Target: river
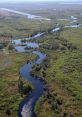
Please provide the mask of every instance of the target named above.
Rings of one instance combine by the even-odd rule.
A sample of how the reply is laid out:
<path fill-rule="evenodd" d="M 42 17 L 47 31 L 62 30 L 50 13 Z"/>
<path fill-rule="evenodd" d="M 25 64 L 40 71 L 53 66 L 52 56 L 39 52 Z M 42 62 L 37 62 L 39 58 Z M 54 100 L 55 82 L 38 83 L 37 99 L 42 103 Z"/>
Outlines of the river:
<path fill-rule="evenodd" d="M 35 115 L 34 110 L 35 105 L 39 98 L 43 95 L 44 89 L 44 85 L 43 81 L 39 80 L 38 78 L 36 79 L 35 77 L 31 76 L 31 74 L 30 73 L 34 64 L 38 64 L 42 63 L 42 61 L 46 58 L 46 54 L 42 53 L 39 51 L 33 51 L 32 54 L 36 54 L 38 57 L 38 59 L 33 61 L 29 61 L 29 63 L 25 62 L 27 63 L 23 65 L 20 69 L 20 75 L 25 79 L 31 82 L 34 88 L 31 93 L 22 100 L 19 106 L 18 115 L 18 117 L 36 117 L 36 113 Z M 23 44 L 21 40 L 29 40 L 33 39 L 38 38 L 41 36 L 45 35 L 48 32 L 40 32 L 35 35 L 31 37 L 22 39 L 16 39 L 11 42 L 14 44 L 15 48 L 16 51 L 21 52 L 31 52 L 30 51 L 30 48 L 39 48 L 40 44 L 39 43 L 31 42 L 27 42 L 23 43 L 26 45 L 24 46 L 21 45 Z M 22 13 L 17 11 L 6 9 L 1 9 L 4 10 L 8 10 L 6 11 L 17 13 L 23 15 L 28 15 L 30 14 Z M 77 24 L 75 25 L 71 25 L 63 26 L 66 28 L 76 28 L 80 26 L 81 25 Z M 55 28 L 49 31 L 53 33 L 54 32 L 60 31 L 61 29 L 62 28 L 59 27 Z M 74 20 L 76 19 L 72 16 L 71 18 Z M 28 49 L 24 49 L 29 46 L 29 51 L 28 50 Z M 41 18 L 39 15 L 37 18 Z M 35 17 L 34 14 L 33 17 Z"/>
<path fill-rule="evenodd" d="M 35 77 L 31 76 L 30 71 L 31 71 L 34 64 L 38 64 L 42 63 L 42 61 L 46 58 L 46 54 L 42 53 L 38 51 L 33 51 L 32 53 L 37 55 L 38 57 L 38 59 L 33 61 L 29 61 L 29 63 L 24 64 L 20 69 L 20 75 L 25 79 L 31 82 L 34 88 L 32 92 L 31 91 L 30 95 L 25 97 L 22 101 L 19 106 L 18 117 L 36 117 L 36 113 L 35 115 L 34 110 L 35 105 L 39 98 L 43 95 L 44 89 L 44 85 L 43 81 L 42 81 L 37 78 L 37 80 Z M 13 42 L 15 46 L 16 51 L 21 52 L 27 52 L 29 51 L 25 50 L 25 47 L 27 47 L 27 46 L 33 48 L 39 48 L 40 43 L 39 45 L 39 43 L 31 42 L 26 42 L 26 46 L 22 46 L 21 45 L 19 46 L 16 44 L 21 44 L 21 40 L 23 39 L 16 39 L 14 40 L 13 41 Z M 35 35 L 34 36 L 29 38 L 29 40 L 32 39 L 37 38 L 47 33 L 44 32 L 43 34 L 39 33 Z M 54 28 L 56 29 L 52 29 L 51 32 L 56 32 L 60 30 L 60 28 Z M 28 41 L 28 38 L 27 39 Z"/>
<path fill-rule="evenodd" d="M 39 51 L 33 51 L 32 53 L 37 55 L 38 57 L 38 59 L 33 61 L 29 61 L 29 63 L 24 64 L 20 69 L 20 73 L 21 77 L 22 77 L 27 80 L 31 82 L 34 88 L 32 92 L 31 91 L 30 95 L 25 97 L 21 102 L 19 106 L 18 117 L 36 117 L 35 113 L 34 112 L 34 108 L 37 101 L 43 94 L 44 90 L 44 85 L 43 81 L 38 79 L 38 78 L 36 79 L 35 77 L 31 76 L 30 71 L 32 70 L 32 66 L 35 64 L 39 64 L 43 62 L 42 61 L 46 58 L 46 54 L 42 53 Z M 21 44 L 22 42 L 20 41 L 24 39 L 16 39 L 11 42 L 14 43 L 15 49 L 16 51 L 21 52 L 29 52 L 24 48 L 28 46 L 28 47 L 35 48 L 39 48 L 40 43 L 39 45 L 39 43 L 32 42 L 28 42 L 24 43 L 26 44 L 26 46 L 22 46 Z M 45 32 L 41 33 L 38 33 L 35 35 L 31 37 L 25 39 L 29 40 L 40 37 L 41 36 L 47 33 Z M 56 29 L 52 29 L 51 32 L 55 32 L 59 31 L 59 28 L 54 28 Z"/>

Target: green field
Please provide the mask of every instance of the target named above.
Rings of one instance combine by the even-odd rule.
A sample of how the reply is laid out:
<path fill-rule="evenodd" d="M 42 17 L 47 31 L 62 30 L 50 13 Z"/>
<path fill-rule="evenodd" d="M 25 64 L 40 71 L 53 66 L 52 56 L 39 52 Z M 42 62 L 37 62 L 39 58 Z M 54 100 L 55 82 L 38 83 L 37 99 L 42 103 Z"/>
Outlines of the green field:
<path fill-rule="evenodd" d="M 82 45 L 82 39 L 80 36 L 81 32 L 81 28 L 76 28 L 78 29 L 72 28 L 70 29 L 65 29 L 59 32 L 60 33 L 49 34 L 40 39 L 36 39 L 36 42 L 38 42 L 42 43 L 40 50 L 46 53 L 47 53 L 47 58 L 44 62 L 44 63 L 39 66 L 37 66 L 36 65 L 33 67 L 32 74 L 34 74 L 43 78 L 46 83 L 45 87 L 46 89 L 45 94 L 40 100 L 37 104 L 36 109 L 37 110 L 35 110 L 38 116 L 39 117 L 65 117 L 63 116 L 70 117 L 72 116 L 77 117 L 81 117 L 82 113 L 81 106 L 82 108 L 82 86 L 81 88 L 82 82 L 82 51 L 81 53 Z M 39 67 L 39 71 L 37 71 L 37 68 Z M 75 31 L 75 35 L 74 33 Z"/>
<path fill-rule="evenodd" d="M 82 48 L 82 27 L 78 27 L 80 28 L 70 28 L 72 29 L 68 28 L 68 30 L 65 30 L 61 32 L 61 37 L 65 38 L 65 39 L 74 44 L 79 48 Z"/>
<path fill-rule="evenodd" d="M 52 23 L 49 21 L 43 21 L 45 20 L 41 21 L 37 20 L 38 21 L 34 20 L 30 20 L 25 17 L 23 17 L 16 15 L 18 16 L 12 15 L 14 16 L 2 16 L 4 17 L 0 16 L 0 36 L 4 36 L 14 38 L 22 38 L 27 37 L 37 32 L 43 31 L 48 29 L 52 27 Z"/>

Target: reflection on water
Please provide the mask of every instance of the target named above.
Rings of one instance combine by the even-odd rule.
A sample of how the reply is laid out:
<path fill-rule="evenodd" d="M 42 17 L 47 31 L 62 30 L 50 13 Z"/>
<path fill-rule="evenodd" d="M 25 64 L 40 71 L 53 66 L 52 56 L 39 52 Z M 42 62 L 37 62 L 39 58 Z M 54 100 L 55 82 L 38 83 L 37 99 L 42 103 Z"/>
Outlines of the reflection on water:
<path fill-rule="evenodd" d="M 56 28 L 51 31 L 52 32 L 56 32 L 60 30 L 60 28 Z"/>
<path fill-rule="evenodd" d="M 25 48 L 24 50 L 25 47 L 21 46 L 16 46 L 15 49 L 17 52 L 25 52 Z"/>
<path fill-rule="evenodd" d="M 34 48 L 38 48 L 39 46 L 39 44 L 34 42 L 28 42 L 25 44 L 29 47 Z"/>
<path fill-rule="evenodd" d="M 35 42 L 27 42 L 27 40 L 29 40 L 40 37 L 45 34 L 46 34 L 46 32 L 40 33 L 40 32 L 36 34 L 31 37 L 22 39 L 18 39 L 12 40 L 12 44 L 13 42 L 15 46 L 15 49 L 19 52 L 25 52 L 30 48 L 39 48 L 40 44 Z M 51 32 L 56 32 L 60 30 L 60 28 L 55 28 L 50 31 Z M 25 40 L 25 42 L 22 41 Z"/>
<path fill-rule="evenodd" d="M 73 20 L 77 20 L 78 19 L 74 16 L 71 16 L 72 21 Z"/>
<path fill-rule="evenodd" d="M 33 54 L 35 54 L 39 56 L 39 59 L 35 62 L 38 64 L 40 64 L 42 61 L 43 60 L 46 58 L 46 54 L 40 53 L 42 52 L 34 51 L 33 50 Z"/>
<path fill-rule="evenodd" d="M 67 25 L 64 27 L 76 28 L 77 28 L 81 26 L 81 24 L 76 24 L 74 25 Z"/>
<path fill-rule="evenodd" d="M 25 51 L 29 50 L 29 48 L 39 48 L 39 44 L 34 42 L 32 43 L 33 42 L 29 42 L 25 43 L 25 46 L 17 45 L 15 46 L 15 50 L 19 52 L 27 52 Z M 26 50 L 26 48 L 27 48 L 27 49 Z"/>
<path fill-rule="evenodd" d="M 27 38 L 19 39 L 15 39 L 11 41 L 17 45 L 20 44 L 23 44 L 22 40 L 26 40 L 25 41 L 29 40 L 40 37 L 45 34 L 45 32 L 41 33 L 40 32 L 36 34 L 31 37 Z"/>

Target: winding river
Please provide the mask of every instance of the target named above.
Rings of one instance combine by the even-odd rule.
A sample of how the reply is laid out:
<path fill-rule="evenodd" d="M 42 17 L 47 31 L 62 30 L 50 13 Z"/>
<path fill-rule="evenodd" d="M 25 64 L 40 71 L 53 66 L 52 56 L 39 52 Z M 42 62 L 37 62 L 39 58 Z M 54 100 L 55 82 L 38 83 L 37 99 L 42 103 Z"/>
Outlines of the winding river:
<path fill-rule="evenodd" d="M 43 81 L 40 80 L 35 78 L 36 77 L 31 76 L 30 71 L 31 71 L 34 64 L 38 64 L 42 63 L 42 61 L 46 58 L 46 54 L 42 53 L 38 51 L 33 51 L 32 53 L 37 55 L 38 57 L 38 59 L 33 61 L 30 61 L 22 66 L 20 69 L 20 75 L 25 79 L 31 82 L 34 87 L 34 88 L 31 93 L 22 100 L 19 106 L 18 115 L 18 117 L 36 117 L 36 115 L 34 111 L 34 109 L 35 105 L 39 98 L 43 95 L 44 89 L 44 85 Z M 22 44 L 21 40 L 24 40 L 22 39 L 16 39 L 12 41 L 14 43 L 15 49 L 16 51 L 21 52 L 30 52 L 30 49 L 29 51 L 24 48 L 26 47 L 35 48 L 39 48 L 40 44 L 39 43 L 31 42 L 27 42 L 23 43 L 26 45 L 24 46 L 22 46 Z M 39 20 L 52 20 L 41 16 L 38 16 L 22 12 L 14 10 L 4 8 L 0 8 L 0 10 L 3 10 L 9 12 L 14 13 L 28 17 L 28 19 Z M 40 37 L 41 36 L 47 33 L 45 32 L 42 33 L 40 32 L 38 33 L 32 37 L 26 38 L 23 39 L 28 40 L 29 40 Z M 66 28 L 77 28 L 81 26 L 82 24 L 74 24 L 70 25 L 71 24 L 63 26 Z M 71 16 L 71 20 L 74 21 L 71 23 L 77 22 L 77 18 L 75 16 Z M 62 29 L 59 28 L 61 27 L 57 27 L 57 28 L 51 30 L 50 32 L 56 32 Z M 60 20 L 69 20 L 67 19 L 57 19 Z"/>
<path fill-rule="evenodd" d="M 41 97 L 44 91 L 44 87 L 43 83 L 44 85 L 43 81 L 40 80 L 35 78 L 36 77 L 31 76 L 30 71 L 32 70 L 32 66 L 35 64 L 39 64 L 46 58 L 46 54 L 42 53 L 38 51 L 33 51 L 32 53 L 37 55 L 38 57 L 38 59 L 33 61 L 29 61 L 29 63 L 24 64 L 20 69 L 20 75 L 25 79 L 31 82 L 34 87 L 34 88 L 30 94 L 30 95 L 25 97 L 22 101 L 19 106 L 18 117 L 36 117 L 35 113 L 34 112 L 34 108 L 36 103 L 39 98 L 40 97 Z M 21 52 L 27 52 L 29 51 L 25 50 L 25 46 L 18 46 L 18 44 L 21 44 L 21 40 L 23 39 L 15 39 L 17 40 L 13 40 L 13 42 L 15 46 L 16 51 Z M 38 48 L 39 46 L 39 44 L 38 43 L 30 42 L 26 42 L 26 48 L 27 46 L 33 48 Z M 46 33 L 39 33 L 35 35 L 34 36 L 27 39 L 27 40 L 37 38 L 45 34 Z"/>
<path fill-rule="evenodd" d="M 42 61 L 46 58 L 46 54 L 42 53 L 38 51 L 33 51 L 32 54 L 36 54 L 38 57 L 38 59 L 37 60 L 29 61 L 29 63 L 24 64 L 20 69 L 20 73 L 21 77 L 22 77 L 27 80 L 31 82 L 34 88 L 30 94 L 23 99 L 19 106 L 18 117 L 36 117 L 36 113 L 35 115 L 34 110 L 35 105 L 39 98 L 43 95 L 44 89 L 44 85 L 43 81 L 39 80 L 39 78 L 37 79 L 30 74 L 30 70 L 31 71 L 34 64 L 38 64 L 42 63 Z M 31 42 L 27 42 L 23 43 L 26 45 L 24 46 L 22 46 L 22 41 L 20 40 L 24 40 L 22 39 L 16 39 L 11 42 L 14 43 L 15 49 L 16 51 L 21 52 L 30 52 L 30 50 L 28 51 L 29 50 L 24 48 L 28 47 L 35 48 L 39 48 L 40 44 L 39 43 Z M 31 37 L 27 38 L 24 38 L 27 40 L 29 40 L 34 39 L 46 34 L 46 32 L 41 33 L 40 31 L 39 33 L 38 33 L 35 35 Z M 58 27 L 53 29 L 49 32 L 56 32 L 60 30 L 62 30 Z M 76 28 L 80 26 L 81 25 L 77 26 L 79 25 L 72 25 L 70 26 L 64 26 L 67 27 L 71 27 Z"/>
<path fill-rule="evenodd" d="M 30 75 L 30 72 L 34 63 L 40 64 L 42 61 L 46 56 L 46 55 L 40 52 L 36 51 L 34 51 L 33 54 L 37 54 L 39 56 L 39 60 L 38 58 L 37 60 L 33 62 L 34 61 L 30 61 L 27 65 L 27 63 L 20 69 L 20 73 L 22 77 L 26 79 L 32 83 L 34 87 L 34 89 L 28 97 L 27 95 L 21 103 L 20 102 L 19 108 L 18 117 L 36 117 L 35 113 L 34 112 L 34 108 L 35 104 L 38 99 L 43 93 L 44 90 L 43 83 L 42 81 L 35 78 Z"/>
<path fill-rule="evenodd" d="M 23 99 L 19 106 L 18 115 L 18 117 L 36 117 L 36 113 L 35 115 L 34 110 L 35 105 L 39 98 L 43 95 L 44 89 L 44 85 L 43 81 L 40 80 L 35 78 L 36 77 L 31 76 L 30 71 L 31 71 L 34 64 L 38 64 L 42 63 L 42 61 L 46 58 L 46 54 L 42 53 L 38 51 L 33 51 L 32 53 L 37 55 L 38 57 L 38 59 L 36 60 L 30 61 L 22 66 L 20 69 L 20 75 L 25 79 L 31 82 L 34 88 L 30 94 Z M 20 40 L 29 40 L 37 38 L 42 36 L 46 34 L 46 32 L 40 32 L 35 35 L 31 37 L 22 39 L 16 39 L 11 42 L 14 43 L 15 49 L 16 51 L 21 52 L 31 52 L 30 49 L 31 48 L 39 48 L 40 44 L 39 43 L 31 42 L 24 42 L 24 44 L 26 45 L 22 46 L 23 42 Z M 81 24 L 77 24 L 75 25 L 66 25 L 63 27 L 68 28 L 76 28 L 80 27 Z M 49 31 L 51 32 L 54 33 L 52 32 L 56 32 L 62 29 L 60 27 L 56 27 L 58 28 L 55 28 Z M 25 14 L 17 11 L 13 11 L 8 9 L 3 9 L 11 12 L 13 12 L 24 15 L 28 15 L 29 14 Z M 72 16 L 71 18 L 74 20 L 75 20 L 75 17 Z M 27 48 L 27 49 L 24 48 L 28 47 Z M 40 18 L 42 17 L 37 17 Z"/>
<path fill-rule="evenodd" d="M 42 53 L 38 51 L 33 51 L 32 53 L 37 55 L 38 57 L 38 59 L 33 61 L 29 61 L 29 63 L 24 64 L 20 69 L 20 73 L 21 77 L 22 77 L 27 80 L 31 82 L 34 87 L 34 88 L 30 94 L 30 95 L 25 97 L 22 101 L 19 106 L 18 117 L 36 117 L 35 113 L 34 112 L 34 108 L 37 101 L 42 95 L 44 91 L 44 84 L 42 80 L 40 79 L 41 80 L 34 78 L 36 77 L 31 76 L 30 71 L 32 70 L 32 66 L 35 64 L 39 64 L 43 62 L 42 61 L 46 58 L 46 54 Z M 26 51 L 25 47 L 38 48 L 39 48 L 40 44 L 39 43 L 31 42 L 25 42 L 25 46 L 22 46 L 22 44 L 21 40 L 24 40 L 22 39 L 16 39 L 11 42 L 14 43 L 15 49 L 16 51 L 21 52 L 31 52 L 27 50 Z M 40 33 L 40 32 L 35 35 L 31 37 L 25 39 L 28 40 L 34 39 L 46 34 L 46 32 Z M 60 30 L 60 28 L 56 28 L 54 29 L 53 29 L 49 32 L 56 32 Z"/>

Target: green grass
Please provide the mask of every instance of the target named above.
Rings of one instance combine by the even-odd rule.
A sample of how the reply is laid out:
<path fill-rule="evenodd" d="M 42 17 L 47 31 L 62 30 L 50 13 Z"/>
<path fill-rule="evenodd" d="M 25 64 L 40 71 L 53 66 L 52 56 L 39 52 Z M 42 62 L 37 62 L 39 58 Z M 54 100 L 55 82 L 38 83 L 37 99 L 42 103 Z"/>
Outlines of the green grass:
<path fill-rule="evenodd" d="M 4 17 L 6 16 L 0 18 L 0 35 L 11 37 L 17 38 L 21 37 L 21 38 L 30 36 L 32 34 L 36 32 L 46 30 L 51 27 L 51 25 L 50 21 L 44 21 L 40 22 L 42 21 L 30 20 L 24 17 L 19 17 L 18 15 L 18 17 L 14 15 L 15 16 L 8 16 Z"/>
<path fill-rule="evenodd" d="M 39 72 L 32 72 L 34 73 L 41 77 L 46 81 L 48 86 L 47 85 L 48 90 L 46 92 L 48 96 L 44 96 L 43 100 L 39 101 L 38 108 L 36 105 L 36 112 L 37 112 L 39 117 L 45 117 L 45 113 L 48 114 L 49 117 L 54 117 L 54 116 L 61 117 L 63 116 L 62 113 L 66 112 L 69 117 L 71 112 L 75 117 L 81 117 L 82 113 L 81 109 L 82 105 L 82 89 L 81 85 L 82 79 L 82 74 L 81 67 L 82 61 L 81 63 L 82 57 L 82 53 L 77 54 L 79 53 L 77 51 L 71 52 L 66 52 L 64 53 L 51 51 L 47 53 L 47 54 L 49 58 L 47 59 L 49 59 L 47 65 L 48 63 L 48 68 L 46 68 L 45 75 L 45 76 L 43 75 L 42 70 L 42 69 L 44 69 L 43 65 L 41 69 Z M 59 97 L 63 99 L 63 101 L 62 105 L 58 105 L 57 110 L 52 109 L 53 104 L 55 107 L 53 108 L 57 108 L 56 107 L 54 103 L 57 103 L 55 99 Z M 50 111 L 48 111 L 46 110 L 47 106 Z M 57 93 L 57 96 L 54 95 L 54 93 Z M 54 58 L 57 57 L 57 59 Z M 62 68 L 65 67 L 64 69 Z M 72 70 L 73 67 L 73 72 Z M 80 66 L 79 64 L 80 62 Z M 52 114 L 53 116 L 51 116 Z M 38 109 L 39 108 L 41 109 Z"/>
<path fill-rule="evenodd" d="M 82 35 L 81 37 L 82 31 L 82 27 L 78 27 L 80 28 L 68 28 L 68 29 L 61 32 L 61 37 L 65 38 L 66 39 L 70 42 L 74 44 L 78 47 L 81 48 L 82 46 Z"/>
<path fill-rule="evenodd" d="M 82 89 L 81 85 L 82 81 L 82 54 L 80 50 L 81 48 L 81 41 L 82 43 L 81 37 L 78 38 L 77 43 L 74 41 L 75 35 L 78 35 L 80 34 L 79 30 L 81 31 L 79 27 L 78 29 L 74 29 L 74 30 L 78 30 L 76 34 L 74 35 L 72 34 L 69 35 L 68 40 L 67 38 L 62 36 L 61 33 L 62 33 L 66 32 L 67 34 L 72 33 L 73 29 L 69 29 L 58 32 L 60 33 L 49 34 L 39 39 L 36 39 L 36 42 L 39 42 L 43 44 L 40 46 L 40 50 L 47 54 L 47 59 L 38 67 L 40 68 L 38 72 L 37 70 L 38 66 L 35 65 L 33 68 L 32 73 L 43 78 L 46 83 L 45 87 L 46 89 L 45 94 L 44 92 L 44 97 L 40 99 L 39 103 L 38 101 L 38 106 L 36 106 L 36 111 L 38 116 L 41 117 L 48 117 L 46 116 L 52 117 L 56 116 L 57 117 L 62 117 L 65 115 L 67 115 L 67 117 L 70 117 L 71 115 L 77 117 L 81 117 L 82 113 L 81 109 L 82 105 Z M 59 102 L 61 102 L 61 98 L 63 100 L 61 105 Z M 50 110 L 48 112 L 46 109 L 46 108 Z M 68 46 L 71 45 L 70 47 Z M 70 38 L 71 36 L 71 40 Z M 63 46 L 63 50 L 62 48 Z"/>

